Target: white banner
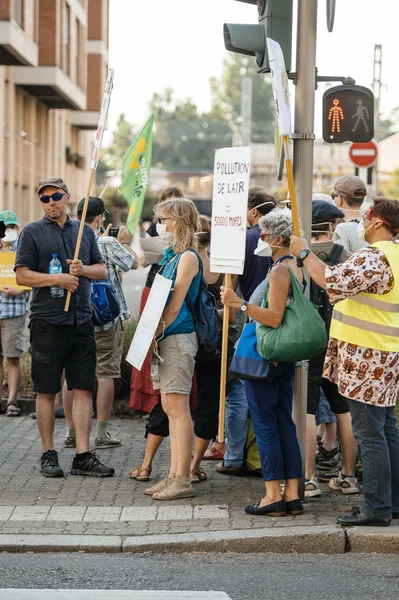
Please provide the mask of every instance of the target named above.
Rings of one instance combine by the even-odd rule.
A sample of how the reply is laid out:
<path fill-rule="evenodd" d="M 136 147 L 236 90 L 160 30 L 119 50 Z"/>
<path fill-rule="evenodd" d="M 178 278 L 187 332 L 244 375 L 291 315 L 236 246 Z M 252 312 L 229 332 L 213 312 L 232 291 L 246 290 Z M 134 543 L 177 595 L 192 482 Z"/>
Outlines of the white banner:
<path fill-rule="evenodd" d="M 291 113 L 289 96 L 288 81 L 285 65 L 284 56 L 281 47 L 279 43 L 267 37 L 268 54 L 273 87 L 274 97 L 276 105 L 277 116 L 279 132 L 281 136 L 287 136 L 291 135 L 292 131 Z"/>
<path fill-rule="evenodd" d="M 211 272 L 219 273 L 242 274 L 244 266 L 246 237 L 246 221 L 250 172 L 250 147 L 236 147 L 215 150 L 214 176 L 212 210 L 212 225 L 210 258 L 211 266 Z"/>
<path fill-rule="evenodd" d="M 129 363 L 140 371 L 144 361 L 148 353 L 161 317 L 171 289 L 172 284 L 172 280 L 166 278 L 158 273 L 155 278 L 148 298 L 138 324 L 126 358 Z"/>
<path fill-rule="evenodd" d="M 103 96 L 101 110 L 97 130 L 95 136 L 93 153 L 91 161 L 91 169 L 96 170 L 98 164 L 100 151 L 109 108 L 114 78 L 114 69 L 109 69 L 108 76 Z"/>

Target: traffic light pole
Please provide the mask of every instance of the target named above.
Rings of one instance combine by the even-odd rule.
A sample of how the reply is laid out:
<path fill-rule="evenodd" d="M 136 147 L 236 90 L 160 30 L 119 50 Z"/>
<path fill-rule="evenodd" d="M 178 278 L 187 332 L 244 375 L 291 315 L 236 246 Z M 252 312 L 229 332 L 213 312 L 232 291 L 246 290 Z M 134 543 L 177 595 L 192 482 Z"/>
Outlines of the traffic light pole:
<path fill-rule="evenodd" d="M 314 121 L 316 77 L 316 44 L 317 22 L 317 8 L 318 0 L 301 0 L 298 5 L 296 67 L 295 119 L 293 136 L 294 142 L 293 162 L 295 186 L 297 193 L 299 213 L 305 235 L 310 244 L 312 192 L 313 186 Z M 301 450 L 304 474 L 306 455 L 306 425 L 307 403 L 307 363 L 301 363 L 297 366 L 294 384 L 294 418 Z M 304 496 L 304 479 L 300 487 L 300 497 Z"/>

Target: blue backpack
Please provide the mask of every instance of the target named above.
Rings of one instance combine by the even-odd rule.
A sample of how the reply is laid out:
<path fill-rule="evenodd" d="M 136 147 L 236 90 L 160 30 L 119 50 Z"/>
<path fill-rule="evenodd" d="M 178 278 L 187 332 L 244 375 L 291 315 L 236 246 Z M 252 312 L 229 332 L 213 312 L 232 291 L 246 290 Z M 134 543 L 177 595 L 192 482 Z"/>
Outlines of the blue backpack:
<path fill-rule="evenodd" d="M 92 281 L 91 286 L 92 321 L 94 326 L 102 326 L 115 320 L 119 317 L 120 311 L 120 307 L 114 292 L 109 283 L 108 280 L 100 280 L 98 281 Z"/>
<path fill-rule="evenodd" d="M 193 316 L 195 328 L 199 343 L 199 349 L 196 358 L 196 362 L 205 362 L 216 359 L 220 356 L 219 344 L 220 334 L 219 321 L 217 311 L 215 298 L 212 293 L 208 290 L 208 286 L 203 276 L 203 272 L 202 261 L 198 253 L 195 251 L 200 263 L 200 268 L 201 280 L 198 294 L 194 304 L 191 300 L 188 293 L 185 299 L 188 307 Z"/>

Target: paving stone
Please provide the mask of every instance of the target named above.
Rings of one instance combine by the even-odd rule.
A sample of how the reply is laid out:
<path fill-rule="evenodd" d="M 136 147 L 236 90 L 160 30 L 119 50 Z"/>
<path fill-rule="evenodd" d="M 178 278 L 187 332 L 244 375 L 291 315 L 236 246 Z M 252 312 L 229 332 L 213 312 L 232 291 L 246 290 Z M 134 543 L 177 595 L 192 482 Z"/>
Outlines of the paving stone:
<path fill-rule="evenodd" d="M 50 510 L 50 506 L 16 506 L 14 511 L 10 518 L 10 521 L 28 521 L 30 522 L 45 521 L 48 514 Z"/>
<path fill-rule="evenodd" d="M 3 521 L 7 521 L 11 515 L 14 509 L 14 506 L 0 506 L 0 522 Z"/>
<path fill-rule="evenodd" d="M 86 511 L 86 506 L 53 506 L 50 511 L 49 515 L 47 517 L 46 521 L 57 521 L 78 522 L 82 521 L 84 515 Z"/>
<path fill-rule="evenodd" d="M 162 505 L 158 507 L 157 520 L 166 520 L 168 521 L 192 519 L 193 513 L 193 506 L 168 506 Z"/>
<path fill-rule="evenodd" d="M 117 522 L 119 519 L 121 511 L 121 507 L 88 507 L 85 515 L 83 520 L 86 522 Z"/>
<path fill-rule="evenodd" d="M 133 507 L 123 507 L 120 517 L 120 521 L 151 521 L 155 520 L 157 511 L 157 506 L 147 506 Z"/>
<path fill-rule="evenodd" d="M 217 519 L 221 518 L 226 519 L 229 517 L 228 505 L 203 505 L 199 506 L 194 506 L 194 514 L 193 519 Z"/>

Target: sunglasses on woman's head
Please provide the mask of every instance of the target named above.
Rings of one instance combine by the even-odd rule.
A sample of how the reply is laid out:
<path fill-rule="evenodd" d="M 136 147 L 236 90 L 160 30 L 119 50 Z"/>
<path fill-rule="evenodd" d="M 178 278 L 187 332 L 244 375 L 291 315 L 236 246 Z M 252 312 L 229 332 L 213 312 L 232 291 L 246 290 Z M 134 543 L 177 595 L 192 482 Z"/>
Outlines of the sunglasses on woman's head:
<path fill-rule="evenodd" d="M 58 201 L 66 194 L 58 192 L 60 193 L 55 193 L 50 196 L 49 195 L 45 195 L 39 196 L 40 201 L 43 203 L 49 203 L 51 198 L 52 199 L 55 201 Z"/>

